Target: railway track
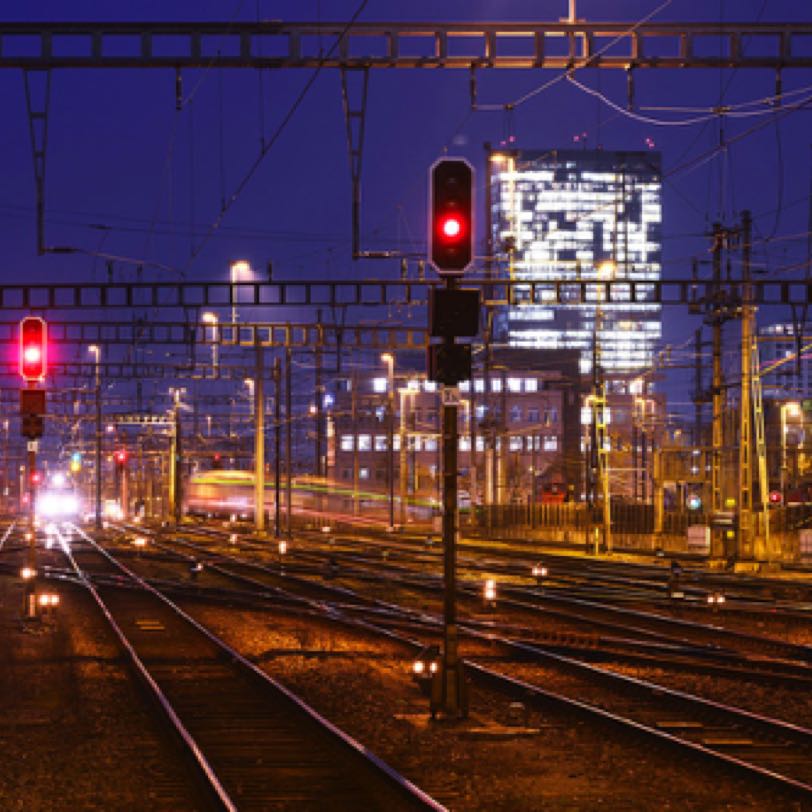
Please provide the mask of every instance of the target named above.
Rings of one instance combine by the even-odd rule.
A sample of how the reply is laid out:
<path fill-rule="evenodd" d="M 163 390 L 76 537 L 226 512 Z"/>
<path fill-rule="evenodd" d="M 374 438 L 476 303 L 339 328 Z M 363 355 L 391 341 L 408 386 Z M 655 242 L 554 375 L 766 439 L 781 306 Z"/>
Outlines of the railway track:
<path fill-rule="evenodd" d="M 682 622 L 641 613 L 611 618 L 598 606 L 561 606 L 544 603 L 547 594 L 517 587 L 505 590 L 500 599 L 501 614 L 483 622 L 493 625 L 500 621 L 516 629 L 516 634 L 534 638 L 549 648 L 591 660 L 617 660 L 635 664 L 793 685 L 809 684 L 812 679 L 812 670 L 801 657 L 807 654 L 806 649 L 790 648 L 790 656 L 786 659 L 753 655 L 752 648 L 787 651 L 782 641 L 737 635 L 732 638 L 739 643 L 744 639 L 743 650 L 722 646 L 715 641 L 716 628 Z M 208 570 L 239 581 L 242 576 L 250 588 L 273 588 L 282 583 L 289 592 L 295 583 L 299 593 L 315 599 L 342 600 L 369 605 L 371 599 L 356 590 L 344 590 L 334 583 L 325 584 L 323 563 L 313 567 L 287 564 L 280 571 L 278 562 L 274 565 L 233 555 L 233 549 L 213 556 L 211 550 L 175 535 L 171 540 L 156 542 L 154 547 L 176 556 L 178 548 L 185 550 L 189 560 L 209 556 Z M 439 594 L 436 576 L 417 576 L 405 567 L 396 568 L 392 561 L 364 561 L 365 570 L 352 570 L 344 561 L 341 570 L 341 582 L 348 583 L 359 579 L 379 588 L 385 571 L 399 589 L 412 589 L 435 595 Z M 461 582 L 461 605 L 467 604 L 470 615 L 478 615 L 481 604 L 478 584 Z M 517 610 L 531 618 L 538 617 L 543 623 L 543 629 L 519 627 L 505 612 Z M 701 643 L 682 631 L 686 628 L 704 635 Z M 312 552 L 297 551 L 298 560 L 313 556 Z M 582 632 L 566 631 L 580 624 Z"/>
<path fill-rule="evenodd" d="M 442 807 L 299 699 L 191 618 L 182 609 L 101 548 L 88 535 L 77 529 L 85 544 L 72 550 L 65 544 L 61 545 L 77 578 L 87 587 L 147 689 L 197 768 L 199 776 L 216 806 L 227 809 L 261 809 L 299 806 L 338 809 L 438 809 Z M 115 566 L 118 584 L 138 584 L 138 590 L 94 585 L 93 578 L 110 573 Z"/>
<path fill-rule="evenodd" d="M 467 638 L 491 645 L 503 654 L 495 653 L 485 661 L 480 658 L 467 661 L 472 678 L 517 699 L 559 709 L 689 755 L 699 763 L 712 764 L 734 771 L 807 802 L 812 802 L 812 730 L 649 682 L 624 676 L 570 657 L 563 656 L 531 642 L 523 641 L 468 623 L 460 623 L 460 633 Z M 346 590 L 340 590 L 329 614 L 345 624 L 357 623 L 365 630 L 377 630 L 389 640 L 398 639 L 415 650 L 438 637 L 440 618 L 379 601 L 371 609 L 364 600 L 348 602 Z M 213 565 L 219 570 L 228 571 L 228 563 Z"/>

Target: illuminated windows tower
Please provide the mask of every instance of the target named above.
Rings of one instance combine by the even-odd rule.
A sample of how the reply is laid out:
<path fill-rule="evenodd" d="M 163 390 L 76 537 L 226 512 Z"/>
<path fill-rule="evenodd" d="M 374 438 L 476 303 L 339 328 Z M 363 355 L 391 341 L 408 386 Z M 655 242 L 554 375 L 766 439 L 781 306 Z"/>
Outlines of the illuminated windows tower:
<path fill-rule="evenodd" d="M 492 151 L 489 155 L 490 231 L 492 253 L 501 277 L 538 282 L 558 280 L 631 280 L 655 283 L 661 276 L 661 173 L 659 152 L 614 152 L 598 150 Z M 530 301 L 530 288 L 517 287 L 513 302 L 498 315 L 496 326 L 498 337 L 513 347 L 548 349 L 577 349 L 580 353 L 581 373 L 591 372 L 593 351 L 597 347 L 600 366 L 608 377 L 624 377 L 651 366 L 661 335 L 661 306 L 653 301 L 654 284 L 637 286 L 635 302 L 631 302 L 631 289 L 612 285 L 612 301 L 603 300 L 603 287 L 588 289 L 586 303 L 558 305 L 554 287 L 536 286 L 536 301 Z M 562 289 L 562 296 L 578 300 L 579 288 Z"/>

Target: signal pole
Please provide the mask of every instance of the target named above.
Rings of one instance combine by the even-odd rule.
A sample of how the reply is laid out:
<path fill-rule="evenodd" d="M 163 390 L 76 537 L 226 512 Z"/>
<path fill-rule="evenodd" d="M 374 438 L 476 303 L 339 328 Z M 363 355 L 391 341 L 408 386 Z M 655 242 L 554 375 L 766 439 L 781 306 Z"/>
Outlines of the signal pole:
<path fill-rule="evenodd" d="M 264 504 L 265 484 L 265 467 L 264 454 L 265 450 L 264 423 L 264 350 L 258 343 L 256 349 L 256 367 L 254 391 L 254 416 L 255 420 L 254 433 L 254 496 L 255 528 L 258 535 L 262 535 L 265 530 L 265 508 Z"/>
<path fill-rule="evenodd" d="M 458 527 L 458 433 L 459 381 L 471 379 L 471 344 L 456 344 L 456 337 L 474 336 L 479 332 L 480 309 L 479 290 L 458 290 L 456 280 L 470 264 L 473 258 L 473 168 L 461 159 L 440 159 L 430 170 L 431 198 L 429 231 L 430 259 L 445 283 L 445 289 L 432 289 L 429 298 L 430 335 L 442 338 L 442 343 L 430 344 L 428 348 L 428 378 L 442 384 L 442 525 L 444 600 L 443 647 L 441 669 L 432 679 L 430 708 L 433 718 L 439 709 L 447 718 L 466 717 L 468 709 L 467 689 L 462 661 L 459 656 L 456 603 L 456 550 Z"/>
<path fill-rule="evenodd" d="M 100 532 L 102 528 L 102 445 L 103 439 L 100 364 L 101 347 L 96 347 L 95 382 L 95 467 L 96 471 L 95 482 L 95 529 Z"/>

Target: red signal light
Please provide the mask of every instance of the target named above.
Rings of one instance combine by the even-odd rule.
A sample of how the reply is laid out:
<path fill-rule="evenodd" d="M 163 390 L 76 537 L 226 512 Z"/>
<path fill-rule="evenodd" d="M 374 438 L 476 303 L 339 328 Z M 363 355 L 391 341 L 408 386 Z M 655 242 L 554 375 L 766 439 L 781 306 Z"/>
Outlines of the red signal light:
<path fill-rule="evenodd" d="M 115 460 L 118 464 L 123 465 L 127 462 L 128 456 L 126 449 L 120 449 L 115 452 Z"/>
<path fill-rule="evenodd" d="M 473 169 L 467 161 L 457 158 L 438 160 L 431 168 L 430 177 L 431 196 L 430 201 L 429 245 L 431 262 L 441 276 L 457 276 L 462 274 L 473 260 Z"/>
<path fill-rule="evenodd" d="M 459 219 L 453 216 L 448 216 L 443 221 L 441 227 L 442 234 L 447 238 L 456 238 L 460 236 L 462 229 L 462 225 Z"/>
<path fill-rule="evenodd" d="M 43 381 L 47 371 L 47 324 L 41 317 L 26 317 L 20 323 L 20 364 L 19 368 L 20 374 L 27 382 Z"/>
<path fill-rule="evenodd" d="M 773 504 L 779 504 L 783 501 L 783 497 L 781 491 L 774 490 L 769 492 L 769 502 Z"/>
<path fill-rule="evenodd" d="M 40 484 L 42 477 L 41 473 L 38 471 L 33 471 L 30 476 L 31 482 L 34 486 Z"/>

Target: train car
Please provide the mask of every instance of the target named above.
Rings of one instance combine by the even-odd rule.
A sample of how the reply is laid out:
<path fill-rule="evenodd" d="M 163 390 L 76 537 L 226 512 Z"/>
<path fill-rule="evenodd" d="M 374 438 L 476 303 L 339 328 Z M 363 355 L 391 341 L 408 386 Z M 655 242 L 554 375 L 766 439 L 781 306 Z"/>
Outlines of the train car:
<path fill-rule="evenodd" d="M 254 508 L 254 477 L 252 472 L 235 470 L 212 470 L 206 472 L 194 474 L 187 481 L 185 489 L 185 509 L 188 514 L 208 516 L 228 516 L 235 515 L 239 518 L 253 517 Z"/>
<path fill-rule="evenodd" d="M 388 523 L 389 507 L 389 494 L 382 492 L 355 490 L 344 485 L 337 485 L 322 478 L 303 475 L 293 478 L 291 500 L 295 512 L 302 515 L 312 514 L 322 516 L 326 514 L 349 518 L 354 522 Z M 187 481 L 184 493 L 184 510 L 191 515 L 218 517 L 235 517 L 245 520 L 253 520 L 255 501 L 253 472 L 237 470 L 212 470 L 195 474 Z M 437 506 L 429 500 L 411 498 L 408 505 L 410 521 L 430 520 Z M 274 510 L 275 483 L 270 479 L 265 485 L 264 505 L 268 513 Z M 283 484 L 281 498 L 282 507 L 286 502 L 286 492 Z M 396 496 L 396 511 L 401 508 Z"/>

